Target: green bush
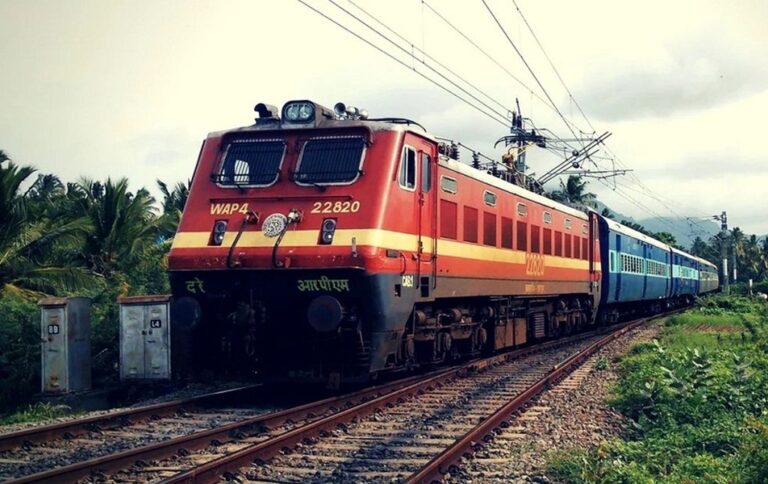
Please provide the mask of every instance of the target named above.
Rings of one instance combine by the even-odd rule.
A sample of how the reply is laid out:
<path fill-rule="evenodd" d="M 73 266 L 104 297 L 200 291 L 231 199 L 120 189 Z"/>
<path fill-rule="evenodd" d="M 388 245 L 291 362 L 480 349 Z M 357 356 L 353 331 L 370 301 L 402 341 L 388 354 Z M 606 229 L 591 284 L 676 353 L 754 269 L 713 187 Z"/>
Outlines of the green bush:
<path fill-rule="evenodd" d="M 40 319 L 38 306 L 34 303 L 9 296 L 0 297 L 0 413 L 4 409 L 9 409 L 27 401 L 32 394 L 40 390 Z"/>
<path fill-rule="evenodd" d="M 764 303 L 736 297 L 730 298 L 719 297 L 706 299 L 696 310 L 671 318 L 658 341 L 636 345 L 621 361 L 619 382 L 614 388 L 610 404 L 629 418 L 634 430 L 626 440 L 616 440 L 605 443 L 594 452 L 572 451 L 555 453 L 548 466 L 552 477 L 565 482 L 697 482 L 719 483 L 742 482 L 768 482 L 768 325 Z M 736 320 L 744 333 L 701 333 L 695 331 L 700 324 L 732 326 Z"/>

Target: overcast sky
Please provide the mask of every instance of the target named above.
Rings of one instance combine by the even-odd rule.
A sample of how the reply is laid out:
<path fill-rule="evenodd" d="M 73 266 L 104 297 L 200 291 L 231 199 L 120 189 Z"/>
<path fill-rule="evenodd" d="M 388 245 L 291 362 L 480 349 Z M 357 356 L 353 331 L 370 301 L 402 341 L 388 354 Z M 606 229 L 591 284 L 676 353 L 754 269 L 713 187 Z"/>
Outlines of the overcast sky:
<path fill-rule="evenodd" d="M 191 176 L 201 141 L 208 132 L 252 123 L 254 104 L 261 101 L 281 106 L 286 100 L 308 98 L 330 107 L 339 100 L 368 109 L 372 116 L 413 117 L 435 134 L 460 140 L 489 154 L 506 129 L 295 1 L 122 1 L 0 0 L 0 63 L 0 147 L 15 160 L 72 181 L 84 175 L 95 179 L 129 177 L 133 188 L 154 186 L 156 177 L 172 183 Z M 520 8 L 597 132 L 612 131 L 607 145 L 636 176 L 621 178 L 618 192 L 596 181 L 589 187 L 614 209 L 642 219 L 655 215 L 704 217 L 727 210 L 730 224 L 751 233 L 768 234 L 768 217 L 765 115 L 768 111 L 768 7 L 766 0 L 646 2 L 583 0 L 579 2 L 516 0 Z M 521 80 L 524 87 L 470 46 L 418 0 L 354 1 L 508 108 L 519 98 L 524 114 L 563 137 L 571 136 L 563 122 L 538 98 L 545 97 L 480 1 L 432 0 L 427 1 Z M 487 0 L 563 114 L 584 131 L 590 131 L 509 0 Z M 361 33 L 367 30 L 327 1 L 306 0 Z M 541 174 L 553 166 L 553 157 L 533 152 L 529 160 L 532 170 Z M 428 72 L 420 62 L 401 55 L 408 65 Z M 378 44 L 394 50 L 369 31 L 365 34 Z M 355 12 L 348 0 L 336 0 L 340 5 Z"/>

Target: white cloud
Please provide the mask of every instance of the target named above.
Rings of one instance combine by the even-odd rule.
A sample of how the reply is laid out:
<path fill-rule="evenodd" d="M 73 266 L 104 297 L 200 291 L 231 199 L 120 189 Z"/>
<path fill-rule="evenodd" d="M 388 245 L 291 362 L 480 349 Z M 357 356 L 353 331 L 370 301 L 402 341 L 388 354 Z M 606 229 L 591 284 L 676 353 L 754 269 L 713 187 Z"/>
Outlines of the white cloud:
<path fill-rule="evenodd" d="M 72 180 L 78 177 L 129 177 L 134 187 L 153 186 L 157 177 L 172 183 L 190 177 L 201 141 L 208 132 L 252 123 L 252 105 L 261 101 L 279 105 L 288 99 L 310 98 L 329 106 L 339 100 L 370 109 L 371 115 L 411 117 L 439 135 L 449 136 L 493 154 L 492 144 L 506 130 L 295 2 L 235 0 L 227 3 L 154 1 L 112 2 L 85 0 L 78 2 L 6 0 L 0 3 L 0 18 L 9 19 L 0 31 L 0 53 L 5 73 L 0 79 L 0 147 L 19 161 Z M 609 144 L 650 188 L 675 202 L 674 207 L 689 214 L 728 211 L 733 223 L 749 232 L 768 233 L 768 219 L 759 213 L 768 176 L 761 164 L 765 154 L 762 116 L 768 109 L 768 75 L 763 62 L 768 44 L 768 3 L 758 0 L 727 4 L 719 2 L 560 2 L 556 11 L 550 2 L 517 1 L 597 129 L 615 132 Z M 418 2 L 360 1 L 362 5 L 508 107 L 519 97 L 526 115 L 564 135 L 570 135 L 554 113 L 451 31 Z M 536 84 L 480 4 L 431 1 L 532 89 Z M 493 1 L 492 6 L 544 84 L 569 117 L 585 125 L 509 2 Z M 641 217 L 648 215 L 598 184 L 593 188 L 618 210 Z M 552 158 L 536 152 L 529 157 L 532 169 L 541 174 L 551 166 Z M 669 215 L 667 208 L 652 199 L 634 193 L 642 203 L 660 214 Z M 342 14 L 325 2 L 311 2 L 340 19 Z"/>

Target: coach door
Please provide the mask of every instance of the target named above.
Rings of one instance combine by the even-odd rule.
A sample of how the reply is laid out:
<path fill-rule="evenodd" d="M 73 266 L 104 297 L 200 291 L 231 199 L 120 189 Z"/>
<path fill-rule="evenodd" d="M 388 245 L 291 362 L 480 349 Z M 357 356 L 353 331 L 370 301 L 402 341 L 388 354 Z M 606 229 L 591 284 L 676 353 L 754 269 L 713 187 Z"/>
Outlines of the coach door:
<path fill-rule="evenodd" d="M 604 267 L 597 268 L 596 259 L 601 260 L 599 237 L 598 220 L 597 214 L 591 211 L 589 218 L 589 239 L 591 249 L 588 254 L 588 259 L 590 279 L 590 289 L 594 297 L 595 306 L 600 299 L 601 283 L 601 272 L 603 278 L 608 268 Z"/>

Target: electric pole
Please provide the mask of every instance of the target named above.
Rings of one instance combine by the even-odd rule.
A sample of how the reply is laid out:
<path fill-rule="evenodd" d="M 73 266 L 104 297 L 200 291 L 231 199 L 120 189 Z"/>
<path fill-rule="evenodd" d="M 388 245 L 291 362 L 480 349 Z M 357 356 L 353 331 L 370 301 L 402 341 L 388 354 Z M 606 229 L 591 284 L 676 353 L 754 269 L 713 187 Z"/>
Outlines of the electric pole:
<path fill-rule="evenodd" d="M 725 294 L 730 294 L 728 265 L 727 242 L 728 238 L 727 217 L 726 211 L 723 211 L 720 216 L 714 214 L 713 219 L 721 221 L 721 251 L 722 271 L 721 271 L 723 287 Z"/>

